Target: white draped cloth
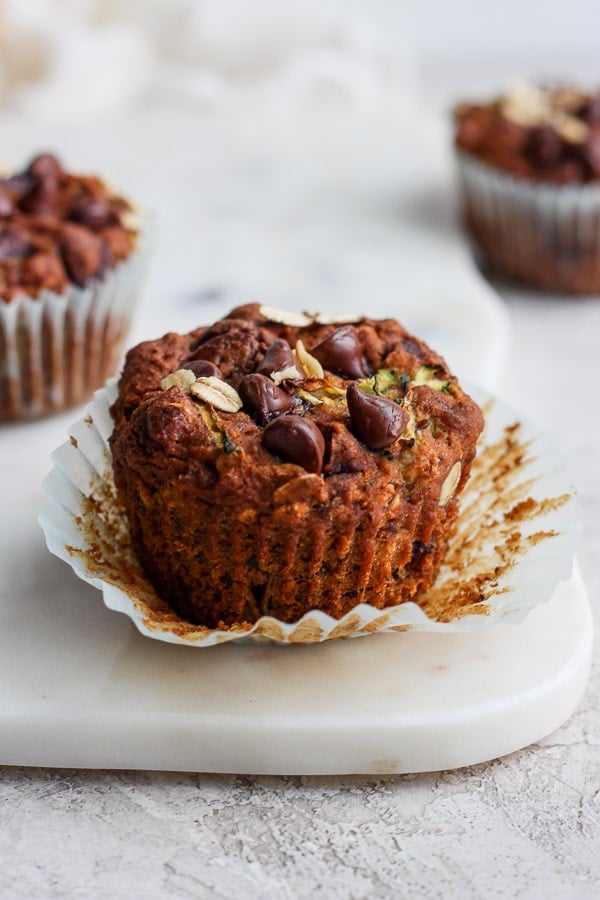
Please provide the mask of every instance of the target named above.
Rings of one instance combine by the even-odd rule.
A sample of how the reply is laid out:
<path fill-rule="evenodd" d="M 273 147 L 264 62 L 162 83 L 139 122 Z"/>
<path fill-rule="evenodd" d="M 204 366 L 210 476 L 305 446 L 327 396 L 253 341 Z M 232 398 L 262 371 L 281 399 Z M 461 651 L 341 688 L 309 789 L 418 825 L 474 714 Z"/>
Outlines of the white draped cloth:
<path fill-rule="evenodd" d="M 171 0 L 0 0 L 0 109 L 18 109 L 38 116 L 83 118 L 118 109 L 148 97 L 172 95 L 223 108 L 241 104 L 306 102 L 317 91 L 373 110 L 411 95 L 413 66 L 394 3 L 355 3 L 350 0 Z"/>

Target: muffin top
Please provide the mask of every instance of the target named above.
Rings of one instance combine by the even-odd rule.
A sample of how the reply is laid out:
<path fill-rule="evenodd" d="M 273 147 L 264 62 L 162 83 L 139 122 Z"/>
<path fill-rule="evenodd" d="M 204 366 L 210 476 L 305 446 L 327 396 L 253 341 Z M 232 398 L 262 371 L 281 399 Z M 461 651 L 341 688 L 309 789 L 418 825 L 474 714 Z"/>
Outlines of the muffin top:
<path fill-rule="evenodd" d="M 213 326 L 182 335 L 168 334 L 156 341 L 142 343 L 128 353 L 113 411 L 115 430 L 112 440 L 131 464 L 143 466 L 143 478 L 151 489 L 158 489 L 185 472 L 196 471 L 209 490 L 218 480 L 224 493 L 254 495 L 258 503 L 268 502 L 278 488 L 301 479 L 308 490 L 307 474 L 313 475 L 312 489 L 325 497 L 336 493 L 353 473 L 362 473 L 368 491 L 369 474 L 401 471 L 408 492 L 416 484 L 423 486 L 462 459 L 466 465 L 472 459 L 482 423 L 481 412 L 449 372 L 443 359 L 392 319 L 376 320 L 365 318 L 336 321 L 314 314 L 295 314 L 252 304 L 236 308 Z M 451 499 L 462 481 L 460 465 L 455 468 L 444 504 Z"/>
<path fill-rule="evenodd" d="M 20 293 L 34 297 L 45 289 L 61 294 L 70 284 L 82 287 L 101 277 L 132 253 L 136 243 L 136 231 L 131 225 L 132 209 L 126 200 L 116 195 L 97 177 L 67 173 L 57 158 L 48 152 L 35 157 L 24 170 L 0 180 L 0 298 L 7 303 Z"/>
<path fill-rule="evenodd" d="M 518 177 L 561 185 L 600 181 L 600 93 L 590 93 L 567 87 L 547 87 L 520 83 L 493 100 L 482 104 L 460 103 L 454 111 L 455 129 L 455 143 L 457 148 L 476 157 L 483 162 Z"/>

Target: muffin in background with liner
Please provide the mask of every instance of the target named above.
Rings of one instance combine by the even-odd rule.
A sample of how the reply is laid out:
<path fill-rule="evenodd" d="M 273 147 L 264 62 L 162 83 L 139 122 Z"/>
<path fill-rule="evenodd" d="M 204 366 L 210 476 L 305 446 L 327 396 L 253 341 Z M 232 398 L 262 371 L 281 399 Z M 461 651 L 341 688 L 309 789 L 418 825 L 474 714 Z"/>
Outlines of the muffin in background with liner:
<path fill-rule="evenodd" d="M 110 439 L 117 495 L 127 517 L 133 548 L 156 593 L 184 620 L 211 628 L 244 626 L 268 615 L 282 622 L 295 622 L 310 610 L 320 610 L 338 619 L 363 602 L 381 610 L 418 597 L 435 580 L 456 523 L 459 496 L 467 481 L 483 422 L 481 411 L 450 373 L 443 359 L 393 319 L 337 318 L 286 312 L 253 303 L 236 309 L 210 327 L 142 343 L 128 352 L 112 413 L 115 427 Z"/>
<path fill-rule="evenodd" d="M 85 401 L 117 368 L 143 271 L 139 217 L 128 200 L 114 193 L 99 177 L 68 173 L 55 156 L 46 153 L 36 156 L 24 170 L 0 179 L 0 421 L 38 417 Z"/>
<path fill-rule="evenodd" d="M 461 197 L 465 223 L 484 262 L 500 273 L 523 283 L 550 291 L 571 294 L 600 293 L 600 93 L 591 93 L 564 87 L 553 88 L 519 84 L 493 100 L 481 104 L 460 103 L 454 111 L 455 135 Z"/>

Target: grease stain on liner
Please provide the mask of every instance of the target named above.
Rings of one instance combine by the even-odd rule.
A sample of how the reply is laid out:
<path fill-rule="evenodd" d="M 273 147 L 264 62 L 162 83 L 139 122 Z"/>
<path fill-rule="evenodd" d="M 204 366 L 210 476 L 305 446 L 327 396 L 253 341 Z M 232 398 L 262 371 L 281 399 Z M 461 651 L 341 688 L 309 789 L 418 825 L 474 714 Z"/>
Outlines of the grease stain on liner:
<path fill-rule="evenodd" d="M 558 582 L 570 578 L 579 526 L 573 492 L 552 440 L 517 420 L 512 411 L 477 388 L 470 391 L 483 408 L 486 425 L 468 483 L 463 493 L 456 530 L 435 584 L 418 599 L 382 610 L 361 603 L 338 621 L 317 610 L 306 613 L 297 623 L 284 623 L 265 615 L 253 625 L 211 629 L 181 620 L 157 595 L 142 570 L 133 551 L 125 515 L 117 503 L 108 438 L 113 429 L 109 409 L 117 393 L 115 380 L 97 393 L 84 418 L 71 429 L 70 439 L 52 455 L 56 466 L 44 483 L 49 496 L 40 520 L 50 550 L 71 565 L 78 576 L 102 590 L 106 606 L 126 614 L 146 636 L 167 642 L 202 647 L 246 637 L 289 643 L 310 643 L 387 631 L 423 630 L 449 632 L 472 631 L 502 622 L 520 622 L 532 607 L 550 599 Z"/>

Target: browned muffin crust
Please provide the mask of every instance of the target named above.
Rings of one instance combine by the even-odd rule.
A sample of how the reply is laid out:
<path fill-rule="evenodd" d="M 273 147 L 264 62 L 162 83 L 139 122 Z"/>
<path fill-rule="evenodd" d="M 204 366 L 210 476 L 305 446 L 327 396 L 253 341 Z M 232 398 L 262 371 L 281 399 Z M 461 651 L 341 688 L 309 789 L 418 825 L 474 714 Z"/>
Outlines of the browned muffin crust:
<path fill-rule="evenodd" d="M 590 93 L 567 87 L 554 88 L 520 85 L 485 104 L 461 103 L 455 110 L 455 142 L 458 149 L 493 167 L 518 177 L 556 184 L 577 184 L 600 181 L 600 93 Z"/>
<path fill-rule="evenodd" d="M 116 484 L 129 521 L 134 547 L 157 592 L 185 619 L 212 627 L 253 622 L 266 613 L 293 622 L 310 609 L 321 609 L 338 618 L 363 601 L 381 609 L 415 597 L 433 582 L 459 509 L 457 498 L 467 479 L 482 424 L 481 412 L 448 371 L 443 360 L 393 319 L 324 324 L 309 317 L 304 325 L 293 325 L 287 316 L 254 304 L 238 308 L 211 327 L 140 344 L 128 353 L 113 411 L 115 426 L 111 441 Z"/>
<path fill-rule="evenodd" d="M 123 198 L 115 196 L 98 177 L 68 173 L 54 155 L 46 153 L 34 158 L 24 170 L 0 180 L 0 300 L 8 302 L 21 293 L 34 297 L 46 289 L 60 294 L 71 284 L 82 287 L 103 276 L 132 253 L 135 246 L 136 232 L 126 226 L 126 216 L 132 209 Z"/>

